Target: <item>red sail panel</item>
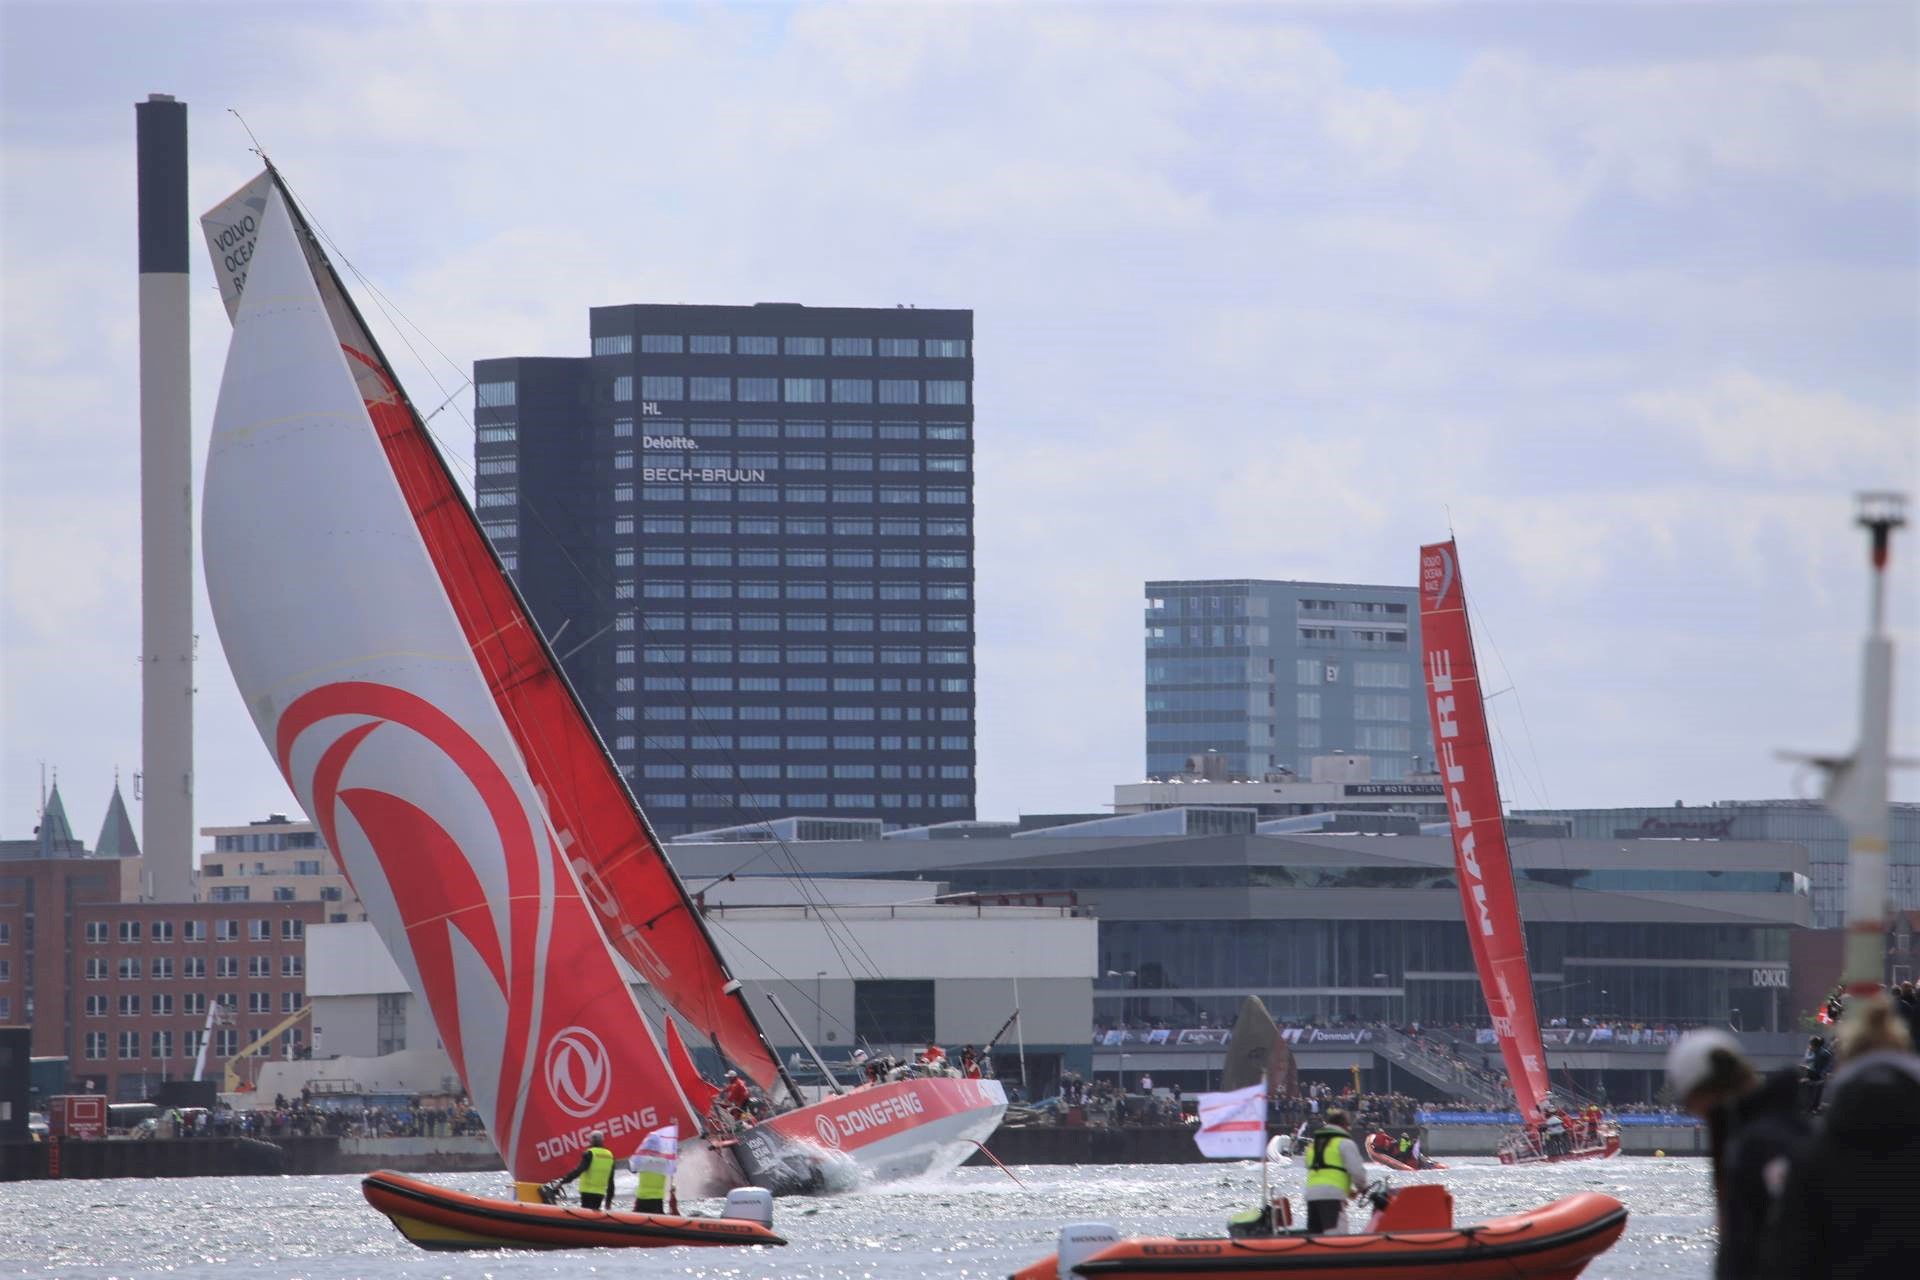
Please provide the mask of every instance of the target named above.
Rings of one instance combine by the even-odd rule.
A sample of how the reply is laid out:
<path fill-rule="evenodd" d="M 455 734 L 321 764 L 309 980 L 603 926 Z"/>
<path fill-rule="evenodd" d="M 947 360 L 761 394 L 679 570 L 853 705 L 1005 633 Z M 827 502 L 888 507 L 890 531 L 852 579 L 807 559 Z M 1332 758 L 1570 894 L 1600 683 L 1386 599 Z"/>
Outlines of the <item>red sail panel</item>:
<path fill-rule="evenodd" d="M 1502 1053 L 1522 1114 L 1535 1115 L 1548 1092 L 1545 1062 L 1481 688 L 1472 645 L 1455 545 L 1451 541 L 1421 547 L 1420 588 L 1422 666 L 1439 767 L 1445 789 L 1456 863 L 1470 945 Z"/>
<path fill-rule="evenodd" d="M 672 1018 L 668 1018 L 664 1020 L 667 1061 L 681 1090 L 689 1100 L 698 1114 L 707 1115 L 722 1090 L 701 1076 Z"/>
<path fill-rule="evenodd" d="M 380 436 L 453 609 L 540 795 L 576 876 L 612 946 L 668 1004 L 712 1039 L 723 1055 L 763 1088 L 771 1088 L 780 1070 L 748 1006 L 593 726 L 560 672 L 420 419 L 323 256 L 315 272 Z"/>

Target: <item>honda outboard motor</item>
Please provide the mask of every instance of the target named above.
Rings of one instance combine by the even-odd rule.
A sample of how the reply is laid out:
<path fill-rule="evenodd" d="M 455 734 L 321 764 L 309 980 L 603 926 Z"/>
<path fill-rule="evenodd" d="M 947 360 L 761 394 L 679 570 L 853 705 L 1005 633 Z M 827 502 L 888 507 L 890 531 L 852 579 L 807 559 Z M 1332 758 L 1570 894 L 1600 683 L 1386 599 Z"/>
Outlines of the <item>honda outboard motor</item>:
<path fill-rule="evenodd" d="M 1084 1223 L 1065 1226 L 1061 1231 L 1057 1253 L 1057 1280 L 1080 1280 L 1073 1273 L 1074 1267 L 1118 1242 L 1120 1238 L 1115 1228 L 1105 1223 Z"/>
<path fill-rule="evenodd" d="M 727 1194 L 721 1216 L 725 1218 L 750 1221 L 771 1229 L 773 1217 L 773 1198 L 770 1191 L 759 1187 L 744 1187 L 731 1190 Z"/>

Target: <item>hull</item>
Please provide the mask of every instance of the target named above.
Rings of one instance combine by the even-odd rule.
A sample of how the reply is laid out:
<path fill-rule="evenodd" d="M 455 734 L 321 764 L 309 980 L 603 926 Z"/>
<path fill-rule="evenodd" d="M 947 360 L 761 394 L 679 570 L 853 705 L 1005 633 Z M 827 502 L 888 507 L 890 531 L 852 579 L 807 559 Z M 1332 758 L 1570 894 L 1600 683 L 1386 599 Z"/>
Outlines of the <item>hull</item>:
<path fill-rule="evenodd" d="M 736 1135 L 730 1148 L 747 1180 L 778 1195 L 817 1192 L 855 1181 L 884 1181 L 950 1172 L 971 1156 L 999 1125 L 1007 1106 L 1003 1087 L 996 1081 L 936 1077 L 911 1079 L 862 1088 L 784 1113 Z"/>
<path fill-rule="evenodd" d="M 492 1199 L 446 1189 L 396 1173 L 380 1171 L 363 1178 L 363 1194 L 411 1243 L 433 1251 L 628 1247 L 784 1245 L 785 1239 L 752 1221 L 602 1211 Z"/>
<path fill-rule="evenodd" d="M 1461 1228 L 1393 1230 L 1377 1234 L 1310 1236 L 1298 1233 L 1269 1238 L 1205 1239 L 1135 1239 L 1108 1246 L 1075 1265 L 1068 1274 L 1083 1277 L 1152 1277 L 1156 1280 L 1199 1280 L 1206 1277 L 1341 1277 L 1345 1280 L 1394 1280 L 1444 1276 L 1451 1280 L 1570 1280 L 1621 1237 L 1628 1215 L 1621 1202 L 1597 1193 L 1581 1193 L 1531 1211 Z M 1059 1263 L 1052 1256 L 1016 1274 L 1014 1280 L 1056 1280 Z"/>
<path fill-rule="evenodd" d="M 1501 1164 L 1561 1163 L 1611 1158 L 1618 1155 L 1621 1149 L 1621 1140 L 1617 1131 L 1610 1131 L 1603 1134 L 1599 1142 L 1574 1146 L 1565 1152 L 1545 1153 L 1534 1147 L 1525 1131 L 1510 1134 L 1500 1145 L 1497 1153 Z"/>

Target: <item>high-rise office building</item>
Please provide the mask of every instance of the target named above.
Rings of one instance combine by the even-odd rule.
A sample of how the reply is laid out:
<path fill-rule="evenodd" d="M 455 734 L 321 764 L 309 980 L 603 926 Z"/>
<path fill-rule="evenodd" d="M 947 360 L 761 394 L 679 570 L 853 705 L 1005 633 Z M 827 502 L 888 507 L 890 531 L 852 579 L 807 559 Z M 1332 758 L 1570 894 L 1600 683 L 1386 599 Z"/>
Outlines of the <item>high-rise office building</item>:
<path fill-rule="evenodd" d="M 972 312 L 960 310 L 630 304 L 590 311 L 590 356 L 476 362 L 476 504 L 481 520 L 658 831 L 666 836 L 785 815 L 874 817 L 902 826 L 973 818 L 975 810 Z"/>
<path fill-rule="evenodd" d="M 1419 671 L 1418 601 L 1415 588 L 1264 580 L 1193 580 L 1147 582 L 1145 622 L 1146 766 L 1148 777 L 1180 775 L 1190 758 L 1216 752 L 1215 763 L 1227 774 L 1255 779 L 1286 771 L 1306 777 L 1315 756 L 1356 755 L 1370 758 L 1373 780 L 1390 781 L 1433 768 L 1433 749 Z"/>

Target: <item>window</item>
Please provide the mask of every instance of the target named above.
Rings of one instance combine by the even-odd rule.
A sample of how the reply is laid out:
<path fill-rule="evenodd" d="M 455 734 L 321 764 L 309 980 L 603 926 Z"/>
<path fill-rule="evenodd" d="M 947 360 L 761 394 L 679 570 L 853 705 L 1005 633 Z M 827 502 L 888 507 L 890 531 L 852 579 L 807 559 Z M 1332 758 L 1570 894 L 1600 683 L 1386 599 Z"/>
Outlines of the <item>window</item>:
<path fill-rule="evenodd" d="M 517 396 L 517 385 L 514 381 L 480 382 L 476 387 L 476 405 L 481 408 L 496 407 L 508 407 L 516 404 Z"/>
<path fill-rule="evenodd" d="M 631 354 L 633 350 L 633 335 L 598 335 L 592 339 L 592 354 L 597 356 L 604 355 L 618 355 Z"/>
<path fill-rule="evenodd" d="M 879 489 L 879 500 L 882 505 L 918 504 L 923 496 L 918 488 L 905 488 L 884 486 Z"/>
<path fill-rule="evenodd" d="M 826 380 L 817 378 L 785 378 L 784 383 L 784 401 L 796 403 L 823 403 L 826 399 Z"/>
<path fill-rule="evenodd" d="M 107 1056 L 107 1033 L 103 1031 L 90 1031 L 85 1033 L 84 1044 L 84 1057 L 88 1060 L 104 1060 Z"/>
<path fill-rule="evenodd" d="M 283 991 L 281 1005 L 281 1012 L 287 1014 L 295 1013 L 303 1007 L 304 1001 L 303 993 L 296 991 Z"/>
<path fill-rule="evenodd" d="M 238 978 L 239 961 L 237 956 L 223 955 L 216 958 L 215 967 L 215 977 L 222 979 Z"/>
<path fill-rule="evenodd" d="M 963 405 L 967 403 L 967 382 L 960 380 L 927 380 L 926 385 L 926 403 L 936 405 Z"/>
<path fill-rule="evenodd" d="M 1406 663 L 1357 661 L 1353 664 L 1354 670 L 1354 684 L 1361 688 L 1409 688 L 1410 668 Z"/>
<path fill-rule="evenodd" d="M 142 999 L 139 994 L 123 994 L 118 997 L 118 1014 L 122 1017 L 137 1016 L 141 1013 Z"/>
<path fill-rule="evenodd" d="M 968 427 L 961 423 L 931 423 L 926 427 L 926 437 L 931 440 L 964 440 L 968 438 Z"/>
<path fill-rule="evenodd" d="M 249 939 L 255 941 L 265 941 L 271 938 L 271 921 L 264 919 L 249 920 Z"/>
<path fill-rule="evenodd" d="M 823 337 L 787 337 L 785 341 L 785 355 L 820 356 L 826 354 L 826 343 Z"/>
<path fill-rule="evenodd" d="M 857 979 L 854 984 L 855 1040 L 877 1044 L 898 1043 L 925 1043 L 932 1040 L 935 1032 L 935 983 L 930 980 L 883 980 Z"/>
<path fill-rule="evenodd" d="M 742 377 L 737 380 L 738 386 L 738 400 L 745 402 L 777 402 L 779 398 L 779 379 L 771 377 Z"/>
<path fill-rule="evenodd" d="M 695 401 L 731 401 L 731 389 L 732 381 L 729 377 L 695 376 L 690 379 L 690 398 Z"/>
<path fill-rule="evenodd" d="M 476 433 L 477 442 L 481 444 L 510 443 L 517 439 L 517 426 L 512 424 L 502 425 L 479 426 Z"/>
<path fill-rule="evenodd" d="M 1316 719 L 1321 716 L 1321 697 L 1319 693 L 1300 692 L 1296 694 L 1296 715 L 1301 718 Z"/>
<path fill-rule="evenodd" d="M 1296 724 L 1297 732 L 1296 745 L 1301 748 L 1319 748 L 1321 744 L 1320 726 L 1317 721 L 1303 721 Z"/>
<path fill-rule="evenodd" d="M 1354 715 L 1357 720 L 1381 720 L 1404 721 L 1409 720 L 1410 702 L 1406 695 L 1378 694 L 1356 694 L 1354 698 Z"/>
<path fill-rule="evenodd" d="M 84 1002 L 84 1012 L 86 1017 L 106 1017 L 108 1012 L 108 998 L 104 995 L 86 995 Z"/>
<path fill-rule="evenodd" d="M 644 401 L 676 401 L 684 399 L 684 379 L 676 375 L 643 375 L 641 379 L 641 396 Z"/>
<path fill-rule="evenodd" d="M 848 379 L 836 378 L 831 381 L 832 399 L 834 403 L 852 403 L 863 404 L 872 403 L 873 395 L 872 382 L 868 379 Z"/>
<path fill-rule="evenodd" d="M 123 1031 L 118 1033 L 118 1041 L 117 1050 L 119 1060 L 137 1060 L 140 1056 L 140 1040 L 139 1033 L 135 1031 Z"/>
<path fill-rule="evenodd" d="M 1410 749 L 1410 730 L 1404 726 L 1378 725 L 1358 725 L 1355 729 L 1355 748 L 1361 750 L 1398 751 L 1403 752 Z"/>
<path fill-rule="evenodd" d="M 138 958 L 124 957 L 118 961 L 117 974 L 119 979 L 123 981 L 136 981 L 141 979 L 143 975 L 142 963 Z"/>
<path fill-rule="evenodd" d="M 169 1029 L 151 1032 L 151 1057 L 157 1060 L 164 1060 L 172 1057 L 173 1034 Z"/>
<path fill-rule="evenodd" d="M 183 978 L 193 980 L 203 980 L 207 977 L 206 961 L 204 957 L 195 956 L 185 958 L 183 965 Z"/>
<path fill-rule="evenodd" d="M 869 338 L 846 338 L 836 337 L 831 340 L 831 353 L 836 356 L 873 356 L 873 340 Z"/>
<path fill-rule="evenodd" d="M 825 439 L 826 431 L 824 422 L 807 420 L 794 421 L 790 420 L 784 424 L 783 434 L 789 439 Z"/>
<path fill-rule="evenodd" d="M 641 352 L 651 354 L 682 354 L 684 345 L 682 335 L 642 334 L 641 339 Z"/>
<path fill-rule="evenodd" d="M 6 921 L 0 921 L 0 946 L 10 945 L 12 941 L 11 932 L 11 923 Z"/>
<path fill-rule="evenodd" d="M 740 336 L 738 340 L 738 352 L 742 355 L 778 355 L 778 340 L 771 336 Z"/>
<path fill-rule="evenodd" d="M 271 976 L 271 957 L 263 955 L 253 955 L 248 958 L 248 978 L 266 978 Z"/>
<path fill-rule="evenodd" d="M 967 500 L 966 490 L 962 489 L 945 489 L 929 488 L 926 492 L 926 501 L 930 504 L 964 504 Z"/>
<path fill-rule="evenodd" d="M 963 455 L 931 455 L 926 458 L 926 471 L 965 472 L 968 468 L 968 459 Z"/>
<path fill-rule="evenodd" d="M 150 969 L 151 977 L 155 980 L 171 980 L 174 976 L 174 962 L 171 956 L 161 956 L 153 959 L 150 963 Z"/>
<path fill-rule="evenodd" d="M 926 356 L 933 358 L 962 358 L 966 357 L 968 342 L 963 339 L 941 339 L 931 338 L 926 340 Z"/>
<path fill-rule="evenodd" d="M 879 384 L 879 404 L 918 404 L 920 387 L 918 380 L 906 379 L 880 379 Z"/>
<path fill-rule="evenodd" d="M 159 993 L 152 996 L 152 1011 L 155 1015 L 164 1016 L 172 1016 L 175 1010 L 175 1003 L 174 996 L 169 993 Z"/>
<path fill-rule="evenodd" d="M 260 991 L 253 991 L 248 993 L 248 1013 L 253 1014 L 270 1014 L 272 1010 L 272 997 L 270 992 Z"/>
<path fill-rule="evenodd" d="M 207 996 L 203 993 L 186 993 L 182 998 L 182 1013 L 188 1016 L 204 1016 L 207 1011 Z"/>
<path fill-rule="evenodd" d="M 879 469 L 884 472 L 916 472 L 921 470 L 921 460 L 917 455 L 903 454 L 890 454 L 879 457 Z"/>
<path fill-rule="evenodd" d="M 918 338 L 881 338 L 878 342 L 878 354 L 883 357 L 918 357 L 920 353 L 920 343 Z"/>
<path fill-rule="evenodd" d="M 633 378 L 629 375 L 620 375 L 613 380 L 612 399 L 616 402 L 630 402 L 633 398 Z"/>
<path fill-rule="evenodd" d="M 110 940 L 110 931 L 106 921 L 87 921 L 84 926 L 84 938 L 87 943 L 93 943 L 104 944 Z"/>
<path fill-rule="evenodd" d="M 123 920 L 119 922 L 118 935 L 120 943 L 139 943 L 141 939 L 141 927 L 138 920 Z"/>
<path fill-rule="evenodd" d="M 731 338 L 726 335 L 696 335 L 691 336 L 689 340 L 689 351 L 693 354 L 719 354 L 723 355 L 731 353 Z"/>

